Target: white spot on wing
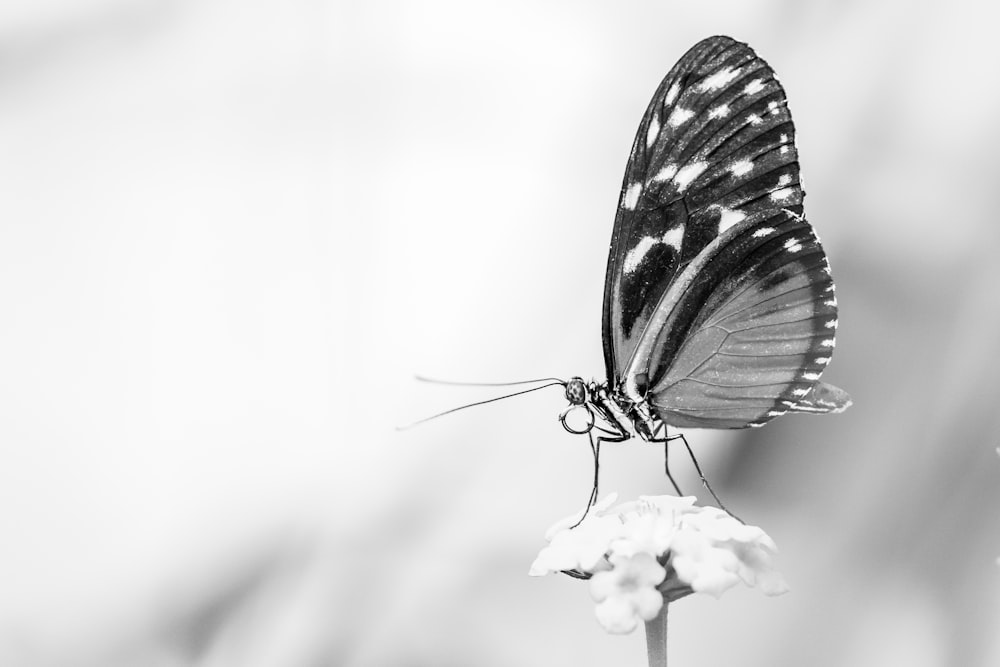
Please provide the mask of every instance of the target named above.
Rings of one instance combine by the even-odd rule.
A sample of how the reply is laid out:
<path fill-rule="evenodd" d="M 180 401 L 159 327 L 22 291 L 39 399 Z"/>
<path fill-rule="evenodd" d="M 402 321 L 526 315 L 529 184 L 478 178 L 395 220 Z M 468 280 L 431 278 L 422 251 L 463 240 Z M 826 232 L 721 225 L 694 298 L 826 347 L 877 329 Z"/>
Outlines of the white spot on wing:
<path fill-rule="evenodd" d="M 755 231 L 752 236 L 756 238 L 760 238 L 766 236 L 775 232 L 775 229 L 772 227 L 764 227 Z"/>
<path fill-rule="evenodd" d="M 829 363 L 831 359 L 830 357 L 819 357 L 815 359 L 815 363 L 822 365 L 825 365 Z"/>
<path fill-rule="evenodd" d="M 670 179 L 674 177 L 678 170 L 677 166 L 674 164 L 667 164 L 651 179 L 655 182 L 662 182 Z"/>
<path fill-rule="evenodd" d="M 838 325 L 838 320 L 834 319 L 829 321 L 828 320 L 825 324 L 826 329 L 827 328 L 831 328 L 836 329 Z"/>
<path fill-rule="evenodd" d="M 835 340 L 833 339 L 826 339 L 822 341 L 821 341 L 820 345 L 824 347 L 827 347 L 831 348 L 835 347 Z"/>
<path fill-rule="evenodd" d="M 779 177 L 778 185 L 785 186 L 791 183 L 792 178 L 790 174 L 784 174 Z"/>
<path fill-rule="evenodd" d="M 793 395 L 800 396 L 804 396 L 809 393 L 809 392 L 811 388 L 801 388 L 793 390 Z"/>
<path fill-rule="evenodd" d="M 739 75 L 740 69 L 727 68 L 717 72 L 703 80 L 698 86 L 699 92 L 706 92 L 712 90 L 719 90 L 727 85 Z"/>
<path fill-rule="evenodd" d="M 718 119 L 723 118 L 729 115 L 730 111 L 729 105 L 725 104 L 721 104 L 710 111 L 708 115 L 710 119 Z"/>
<path fill-rule="evenodd" d="M 750 114 L 747 118 L 748 123 L 755 126 L 760 124 L 764 121 L 761 117 L 755 114 Z"/>
<path fill-rule="evenodd" d="M 736 162 L 731 165 L 729 170 L 734 177 L 738 177 L 750 172 L 753 168 L 753 161 L 743 159 Z"/>
<path fill-rule="evenodd" d="M 837 301 L 835 298 L 830 300 L 824 301 L 824 305 L 835 307 L 838 305 Z"/>
<path fill-rule="evenodd" d="M 675 129 L 694 116 L 694 111 L 680 107 L 676 107 L 671 113 L 666 122 Z"/>
<path fill-rule="evenodd" d="M 668 91 L 664 99 L 664 104 L 667 105 L 673 104 L 676 99 L 680 91 L 680 86 L 679 82 L 675 82 Z"/>
<path fill-rule="evenodd" d="M 650 249 L 657 244 L 657 238 L 646 236 L 639 241 L 629 252 L 626 256 L 623 265 L 623 269 L 626 274 L 630 274 L 636 270 Z"/>
<path fill-rule="evenodd" d="M 799 251 L 803 248 L 801 244 L 798 240 L 790 239 L 784 243 L 784 248 L 789 252 L 795 253 Z"/>
<path fill-rule="evenodd" d="M 747 95 L 752 95 L 764 89 L 764 83 L 762 79 L 755 79 L 746 85 L 743 92 Z"/>
<path fill-rule="evenodd" d="M 652 147 L 656 140 L 660 130 L 660 124 L 655 114 L 652 118 L 647 131 L 646 142 L 647 149 L 648 148 Z"/>
<path fill-rule="evenodd" d="M 724 207 L 720 207 L 720 220 L 718 230 L 720 234 L 727 229 L 740 222 L 746 218 L 746 213 L 741 210 L 728 209 Z"/>
<path fill-rule="evenodd" d="M 821 375 L 818 373 L 807 372 L 802 374 L 802 379 L 814 381 L 819 379 Z"/>
<path fill-rule="evenodd" d="M 642 184 L 637 182 L 630 185 L 626 191 L 623 204 L 627 210 L 634 210 L 638 203 L 639 198 L 641 195 L 643 187 Z"/>
<path fill-rule="evenodd" d="M 691 183 L 707 169 L 709 163 L 701 161 L 688 165 L 680 169 L 673 178 L 673 182 L 677 185 L 679 192 L 683 192 Z"/>
<path fill-rule="evenodd" d="M 791 197 L 794 192 L 794 188 L 781 188 L 781 189 L 771 192 L 770 199 L 774 201 L 782 201 Z"/>
<path fill-rule="evenodd" d="M 685 229 L 683 225 L 679 225 L 664 233 L 664 234 L 661 238 L 661 242 L 674 248 L 678 252 L 680 252 Z"/>
<path fill-rule="evenodd" d="M 662 243 L 672 247 L 678 252 L 680 251 L 684 233 L 684 225 L 678 225 L 665 232 L 662 237 L 644 236 L 627 254 L 623 263 L 623 271 L 627 274 L 633 273 L 641 264 L 650 250 L 655 246 Z"/>
<path fill-rule="evenodd" d="M 772 410 L 767 413 L 768 416 L 773 417 L 781 416 L 787 413 L 787 410 Z"/>

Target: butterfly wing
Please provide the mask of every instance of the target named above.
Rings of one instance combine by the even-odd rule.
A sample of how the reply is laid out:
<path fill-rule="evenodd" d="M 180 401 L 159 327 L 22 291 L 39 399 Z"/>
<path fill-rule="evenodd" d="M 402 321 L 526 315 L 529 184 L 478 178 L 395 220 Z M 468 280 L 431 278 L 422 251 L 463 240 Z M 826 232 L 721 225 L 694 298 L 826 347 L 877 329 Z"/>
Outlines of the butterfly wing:
<path fill-rule="evenodd" d="M 654 321 L 664 320 L 658 338 L 640 342 L 640 350 L 650 349 L 640 367 L 654 369 L 646 399 L 665 423 L 683 427 L 734 428 L 757 426 L 788 412 L 817 413 L 840 412 L 851 404 L 844 391 L 818 381 L 833 352 L 837 322 L 837 306 L 829 265 L 820 244 L 806 220 L 783 209 L 751 218 L 720 235 L 683 271 L 665 297 L 664 310 L 654 315 Z M 664 342 L 673 328 L 686 331 L 682 343 L 668 363 L 663 357 Z"/>
<path fill-rule="evenodd" d="M 810 312 L 809 321 L 836 321 L 836 309 L 824 253 L 801 215 L 804 194 L 800 186 L 793 127 L 784 92 L 770 67 L 746 45 L 725 37 L 711 37 L 691 48 L 661 82 L 640 124 L 626 170 L 610 250 L 604 298 L 604 348 L 609 387 L 626 384 L 636 393 L 646 396 L 662 418 L 670 424 L 730 428 L 766 421 L 768 413 L 807 404 L 819 412 L 825 405 L 808 403 L 820 369 L 806 356 L 817 338 L 806 325 L 770 320 L 772 308 Z M 771 240 L 754 234 L 764 228 L 780 229 L 784 241 L 811 236 L 809 256 L 777 251 Z M 729 348 L 758 335 L 757 343 L 736 360 Z M 728 391 L 705 391 L 704 373 L 713 365 L 716 383 Z M 772 279 L 752 281 L 766 266 L 778 267 Z M 790 350 L 780 372 L 775 352 Z M 726 291 L 743 285 L 738 297 Z M 784 295 L 782 285 L 796 288 Z M 810 383 L 805 394 L 799 381 Z M 725 341 L 714 340 L 725 330 Z M 716 310 L 723 320 L 711 319 Z"/>

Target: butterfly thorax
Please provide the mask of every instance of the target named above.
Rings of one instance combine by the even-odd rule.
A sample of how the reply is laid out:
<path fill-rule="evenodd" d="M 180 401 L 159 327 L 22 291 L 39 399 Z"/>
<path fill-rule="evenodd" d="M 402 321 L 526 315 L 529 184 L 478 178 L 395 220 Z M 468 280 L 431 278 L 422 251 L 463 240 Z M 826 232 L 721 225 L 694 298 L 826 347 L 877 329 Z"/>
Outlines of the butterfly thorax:
<path fill-rule="evenodd" d="M 637 436 L 647 441 L 655 440 L 657 431 L 664 425 L 651 411 L 648 403 L 640 396 L 638 401 L 628 394 L 622 385 L 612 388 L 605 382 L 600 383 L 593 381 L 586 383 L 582 378 L 573 377 L 566 384 L 565 395 L 571 406 L 559 417 L 567 431 L 578 434 L 587 433 L 593 429 L 598 418 L 602 421 L 602 430 L 613 434 L 613 440 L 624 440 Z M 572 411 L 581 409 L 587 413 L 587 422 L 583 428 L 572 427 L 567 422 L 565 417 Z"/>

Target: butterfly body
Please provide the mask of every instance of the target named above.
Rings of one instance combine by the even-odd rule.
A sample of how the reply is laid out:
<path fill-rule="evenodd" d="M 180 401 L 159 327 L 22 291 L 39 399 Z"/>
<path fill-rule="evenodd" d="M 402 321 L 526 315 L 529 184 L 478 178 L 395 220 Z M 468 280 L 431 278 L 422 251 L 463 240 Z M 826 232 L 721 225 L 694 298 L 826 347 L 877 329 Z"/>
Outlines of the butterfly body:
<path fill-rule="evenodd" d="M 596 418 L 600 418 L 603 425 L 601 429 L 604 433 L 603 441 L 621 442 L 637 436 L 648 442 L 661 442 L 659 435 L 665 425 L 649 409 L 649 405 L 642 399 L 636 401 L 617 390 L 611 390 L 606 382 L 599 383 L 595 381 L 585 383 L 581 377 L 572 377 L 566 384 L 566 397 L 571 406 L 560 415 L 560 420 L 567 431 L 576 434 L 588 433 L 595 426 Z M 570 425 L 567 419 L 570 413 L 578 409 L 583 409 L 588 416 L 585 426 L 581 429 Z"/>
<path fill-rule="evenodd" d="M 818 380 L 831 358 L 837 321 L 837 305 L 829 263 L 811 226 L 804 217 L 794 130 L 784 92 L 770 67 L 748 46 L 724 36 L 707 38 L 690 49 L 662 80 L 640 123 L 625 172 L 611 241 L 604 293 L 603 330 L 606 380 L 600 383 L 574 378 L 566 385 L 571 408 L 560 417 L 567 429 L 566 414 L 583 406 L 591 427 L 600 418 L 605 441 L 621 441 L 634 436 L 657 443 L 666 437 L 665 427 L 736 428 L 760 426 L 783 414 L 840 412 L 851 404 L 846 392 Z"/>

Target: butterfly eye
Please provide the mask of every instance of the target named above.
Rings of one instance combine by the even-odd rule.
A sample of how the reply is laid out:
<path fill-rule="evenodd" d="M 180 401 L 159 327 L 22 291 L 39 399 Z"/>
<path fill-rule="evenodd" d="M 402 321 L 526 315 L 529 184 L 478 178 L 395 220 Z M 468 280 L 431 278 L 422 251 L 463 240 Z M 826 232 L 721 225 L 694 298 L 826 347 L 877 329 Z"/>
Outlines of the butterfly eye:
<path fill-rule="evenodd" d="M 587 399 L 587 391 L 586 386 L 582 378 L 578 377 L 572 377 L 566 384 L 565 395 L 567 400 L 574 406 L 586 404 Z"/>

